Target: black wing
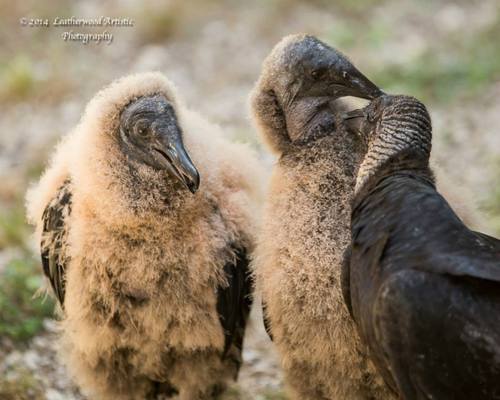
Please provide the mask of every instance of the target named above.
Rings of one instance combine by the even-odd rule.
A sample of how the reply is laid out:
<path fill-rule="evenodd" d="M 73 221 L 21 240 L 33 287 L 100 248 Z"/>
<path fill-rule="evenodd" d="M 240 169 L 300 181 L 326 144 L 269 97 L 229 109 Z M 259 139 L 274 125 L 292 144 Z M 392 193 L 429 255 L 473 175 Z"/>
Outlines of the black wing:
<path fill-rule="evenodd" d="M 500 321 L 498 317 L 500 310 L 500 295 L 497 283 L 480 279 L 468 281 L 455 277 L 414 270 L 405 270 L 391 275 L 382 285 L 374 307 L 373 322 L 380 351 L 379 356 L 386 359 L 403 397 L 407 399 L 433 398 L 438 399 L 500 399 Z"/>
<path fill-rule="evenodd" d="M 249 268 L 249 260 L 245 249 L 234 247 L 235 261 L 228 263 L 224 266 L 224 271 L 227 283 L 224 287 L 219 286 L 217 293 L 217 309 L 222 327 L 223 327 L 225 336 L 225 342 L 223 355 L 226 356 L 231 348 L 235 347 L 239 358 L 241 353 L 246 324 L 252 303 L 253 282 Z"/>
<path fill-rule="evenodd" d="M 70 189 L 70 183 L 67 179 L 59 189 L 56 195 L 47 206 L 44 211 L 42 217 L 43 228 L 41 239 L 41 255 L 43 270 L 50 283 L 54 293 L 63 307 L 65 292 L 65 272 L 68 261 L 66 246 L 67 236 L 67 229 L 66 220 L 69 216 L 71 212 L 72 200 L 72 195 Z"/>
<path fill-rule="evenodd" d="M 401 397 L 407 399 L 500 399 L 500 319 L 500 241 L 483 234 L 472 232 L 465 226 L 433 187 L 404 178 L 392 177 L 382 182 L 354 209 L 352 222 L 353 242 L 351 262 L 351 293 L 354 315 L 364 341 L 371 350 L 371 357 L 389 386 L 399 390 Z"/>

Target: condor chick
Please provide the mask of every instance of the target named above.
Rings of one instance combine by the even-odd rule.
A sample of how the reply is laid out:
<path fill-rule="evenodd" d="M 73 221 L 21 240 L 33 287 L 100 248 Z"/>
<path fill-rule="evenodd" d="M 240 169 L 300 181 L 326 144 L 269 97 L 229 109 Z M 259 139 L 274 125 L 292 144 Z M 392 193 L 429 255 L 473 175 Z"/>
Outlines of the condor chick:
<path fill-rule="evenodd" d="M 375 367 L 367 360 L 352 320 L 344 303 L 341 291 L 341 263 L 344 250 L 349 242 L 350 203 L 354 188 L 356 172 L 363 153 L 361 141 L 337 127 L 336 121 L 338 110 L 333 103 L 341 96 L 352 95 L 371 99 L 381 94 L 380 90 L 359 72 L 338 52 L 311 36 L 295 35 L 283 39 L 273 50 L 264 63 L 262 72 L 252 96 L 253 113 L 263 139 L 279 158 L 273 171 L 254 268 L 258 288 L 262 294 L 263 308 L 266 327 L 280 354 L 290 392 L 294 399 L 355 399 L 374 398 L 387 399 L 388 394 L 382 379 L 376 375 Z"/>
<path fill-rule="evenodd" d="M 414 98 L 403 96 L 381 96 L 364 109 L 346 114 L 348 128 L 368 139 L 368 149 L 358 173 L 352 219 L 352 253 L 346 265 L 349 276 L 346 301 L 352 305 L 352 313 L 364 342 L 370 347 L 372 357 L 387 383 L 404 399 L 500 399 L 500 240 L 469 230 L 436 190 L 429 162 L 431 147 L 431 121 L 425 106 Z"/>
<path fill-rule="evenodd" d="M 248 257 L 253 245 L 260 181 L 260 166 L 246 147 L 230 143 L 219 134 L 219 129 L 188 110 L 180 103 L 171 84 L 158 72 L 125 77 L 101 91 L 89 104 L 79 126 L 60 145 L 50 167 L 28 196 L 28 210 L 40 238 L 43 269 L 63 309 L 60 351 L 76 381 L 92 399 L 136 399 L 155 398 L 159 394 L 188 400 L 213 398 L 224 389 L 228 381 L 236 378 L 241 361 L 242 342 L 250 306 L 251 283 L 248 272 Z"/>

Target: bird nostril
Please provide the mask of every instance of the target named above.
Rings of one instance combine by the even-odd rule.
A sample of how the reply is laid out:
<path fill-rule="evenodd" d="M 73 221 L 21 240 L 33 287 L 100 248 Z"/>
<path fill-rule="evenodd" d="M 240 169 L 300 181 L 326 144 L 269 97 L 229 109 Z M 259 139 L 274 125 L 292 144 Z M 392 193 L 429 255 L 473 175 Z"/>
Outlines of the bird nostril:
<path fill-rule="evenodd" d="M 165 158 L 171 163 L 173 162 L 172 158 L 169 155 L 169 154 L 159 149 L 155 148 L 153 148 L 153 150 L 160 154 Z"/>
<path fill-rule="evenodd" d="M 177 151 L 175 147 L 171 144 L 169 144 L 168 149 L 169 147 L 169 150 L 172 154 L 175 158 L 177 155 Z"/>

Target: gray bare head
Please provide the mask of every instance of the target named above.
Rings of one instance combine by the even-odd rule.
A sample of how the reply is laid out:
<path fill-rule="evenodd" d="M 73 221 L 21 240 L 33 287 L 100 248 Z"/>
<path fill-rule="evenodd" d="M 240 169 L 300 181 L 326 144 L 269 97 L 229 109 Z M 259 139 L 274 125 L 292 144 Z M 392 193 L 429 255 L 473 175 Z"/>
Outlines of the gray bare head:
<path fill-rule="evenodd" d="M 431 150 L 432 132 L 431 119 L 425 105 L 413 97 L 401 95 L 394 96 L 390 95 L 384 95 L 372 101 L 372 102 L 364 108 L 346 113 L 343 118 L 347 130 L 354 134 L 360 135 L 368 143 L 367 152 L 359 171 L 356 186 L 356 190 L 383 166 L 392 161 L 405 159 L 412 162 L 414 166 L 427 168 Z"/>
<path fill-rule="evenodd" d="M 193 193 L 198 190 L 200 178 L 197 170 L 184 147 L 182 133 L 174 108 L 164 95 L 159 94 L 150 96 L 145 96 L 134 100 L 125 107 L 120 116 L 119 136 L 122 149 L 127 156 L 137 162 L 143 163 L 156 170 L 165 170 Z"/>
<path fill-rule="evenodd" d="M 314 37 L 306 35 L 297 35 L 291 37 L 273 50 L 270 57 L 273 69 L 274 89 L 277 97 L 285 109 L 295 100 L 306 97 L 329 96 L 332 100 L 345 96 L 353 96 L 368 99 L 376 98 L 382 94 L 379 88 L 364 76 L 343 54 Z"/>
<path fill-rule="evenodd" d="M 309 132 L 326 123 L 331 123 L 332 102 L 343 96 L 353 96 L 368 99 L 376 98 L 382 94 L 381 90 L 356 69 L 344 55 L 314 37 L 306 35 L 293 35 L 285 38 L 276 46 L 264 62 L 263 69 L 252 99 L 253 110 L 256 118 L 268 137 L 266 139 L 274 147 L 281 151 L 287 144 L 304 138 Z"/>

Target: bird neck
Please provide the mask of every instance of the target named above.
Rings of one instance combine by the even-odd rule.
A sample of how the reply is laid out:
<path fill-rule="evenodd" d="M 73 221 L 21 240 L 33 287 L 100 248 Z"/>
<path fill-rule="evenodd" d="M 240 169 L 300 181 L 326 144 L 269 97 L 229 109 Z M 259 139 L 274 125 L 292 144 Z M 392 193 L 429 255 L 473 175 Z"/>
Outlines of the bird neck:
<path fill-rule="evenodd" d="M 387 174 L 405 170 L 421 171 L 425 174 L 431 174 L 429 167 L 432 133 L 430 119 L 417 113 L 407 113 L 383 117 L 369 139 L 368 149 L 359 169 L 356 181 L 355 190 L 356 194 L 377 182 L 381 178 Z"/>
<path fill-rule="evenodd" d="M 337 111 L 332 104 L 332 99 L 327 96 L 321 96 L 296 99 L 294 95 L 286 92 L 283 98 L 279 98 L 274 90 L 263 85 L 257 87 L 252 95 L 252 107 L 255 120 L 259 128 L 258 130 L 269 147 L 276 153 L 283 154 L 295 145 L 316 140 L 327 135 L 335 130 L 335 121 Z"/>
<path fill-rule="evenodd" d="M 137 214 L 145 213 L 150 214 L 159 214 L 163 215 L 174 212 L 180 208 L 184 207 L 193 195 L 175 178 L 170 175 L 165 171 L 157 171 L 142 163 L 128 160 L 128 172 L 123 190 L 126 194 L 129 206 L 132 211 Z"/>
<path fill-rule="evenodd" d="M 331 98 L 326 97 L 310 97 L 296 100 L 288 106 L 285 112 L 286 123 L 288 135 L 292 142 L 296 144 L 311 142 L 332 133 L 336 130 L 336 115 L 337 111 L 331 107 Z"/>
<path fill-rule="evenodd" d="M 258 127 L 258 131 L 262 136 L 262 138 L 272 151 L 279 154 L 287 150 L 290 144 L 290 139 L 287 133 L 286 121 L 281 107 L 276 96 L 275 92 L 264 83 L 260 83 L 254 90 L 252 94 L 252 110 L 255 122 Z"/>
<path fill-rule="evenodd" d="M 164 171 L 157 171 L 138 161 L 128 157 L 120 151 L 112 151 L 108 153 L 108 158 L 93 166 L 93 179 L 95 183 L 94 187 L 99 188 L 100 195 L 90 199 L 99 215 L 106 220 L 108 224 L 125 225 L 135 225 L 154 220 L 164 221 L 164 217 L 175 215 L 188 207 L 193 195 L 181 186 L 181 184 L 171 177 Z M 105 202 L 101 201 L 102 197 L 106 198 Z M 92 193 L 89 193 L 90 197 L 94 197 Z"/>

